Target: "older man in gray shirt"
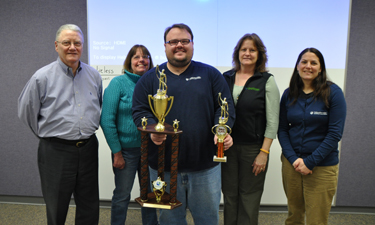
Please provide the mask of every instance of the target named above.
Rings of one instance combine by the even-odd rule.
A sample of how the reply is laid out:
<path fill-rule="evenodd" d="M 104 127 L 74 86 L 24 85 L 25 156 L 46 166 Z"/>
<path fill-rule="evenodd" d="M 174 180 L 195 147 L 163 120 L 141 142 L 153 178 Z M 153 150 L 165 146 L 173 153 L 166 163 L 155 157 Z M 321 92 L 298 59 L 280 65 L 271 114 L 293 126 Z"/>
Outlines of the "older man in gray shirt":
<path fill-rule="evenodd" d="M 33 75 L 24 88 L 18 100 L 18 116 L 32 131 L 40 139 L 38 151 L 38 162 L 43 196 L 46 204 L 48 224 L 64 224 L 72 193 L 75 197 L 76 209 L 75 224 L 98 224 L 99 214 L 98 167 L 98 142 L 94 132 L 99 128 L 100 112 L 102 101 L 102 80 L 100 75 L 95 69 L 80 61 L 84 42 L 83 33 L 77 25 L 67 24 L 60 27 L 56 35 L 55 48 L 59 56 L 56 61 L 40 69 Z"/>

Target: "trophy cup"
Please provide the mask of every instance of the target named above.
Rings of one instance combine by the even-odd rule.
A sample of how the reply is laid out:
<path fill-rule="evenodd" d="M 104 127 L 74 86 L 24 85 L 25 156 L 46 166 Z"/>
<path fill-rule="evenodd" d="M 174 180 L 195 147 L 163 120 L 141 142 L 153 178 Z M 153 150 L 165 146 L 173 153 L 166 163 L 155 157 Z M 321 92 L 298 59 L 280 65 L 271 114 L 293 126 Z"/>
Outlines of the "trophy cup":
<path fill-rule="evenodd" d="M 231 129 L 226 123 L 228 120 L 229 115 L 228 108 L 228 104 L 225 97 L 224 99 L 221 98 L 221 94 L 220 92 L 218 97 L 219 101 L 219 105 L 221 106 L 221 115 L 219 119 L 219 123 L 212 127 L 212 132 L 218 137 L 217 146 L 218 144 L 217 157 L 216 154 L 213 158 L 213 161 L 220 162 L 226 162 L 228 157 L 224 156 L 224 146 L 223 142 L 226 135 L 231 133 Z M 228 130 L 229 128 L 229 132 L 228 134 Z"/>
<path fill-rule="evenodd" d="M 165 74 L 164 73 L 164 68 L 160 73 L 159 68 L 157 64 L 156 69 L 156 75 L 159 71 L 160 76 L 158 77 L 159 81 L 159 88 L 154 96 L 150 95 L 148 95 L 148 99 L 150 107 L 153 113 L 158 119 L 158 123 L 155 127 L 156 132 L 157 131 L 164 131 L 165 128 L 164 123 L 165 118 L 169 112 L 173 104 L 174 97 L 173 96 L 169 97 L 166 95 L 167 90 L 166 79 L 167 79 Z M 167 111 L 168 101 L 171 101 L 169 109 Z M 151 100 L 152 99 L 154 103 L 152 108 Z"/>
<path fill-rule="evenodd" d="M 166 75 L 163 69 L 160 73 L 158 64 L 156 67 L 156 75 L 159 80 L 159 88 L 154 96 L 148 95 L 148 99 L 151 110 L 158 120 L 158 124 L 147 125 L 147 118 L 142 118 L 142 125 L 143 126 L 136 128 L 141 131 L 141 196 L 135 199 L 142 207 L 146 207 L 164 209 L 173 209 L 183 204 L 176 199 L 177 191 L 177 173 L 178 161 L 179 135 L 183 131 L 178 129 L 179 123 L 176 118 L 173 122 L 173 126 L 166 123 L 164 124 L 166 115 L 168 114 L 172 106 L 174 97 L 173 96 L 169 97 L 167 95 Z M 147 194 L 148 180 L 149 175 L 148 170 L 148 151 L 149 133 L 155 133 L 171 135 L 172 139 L 171 151 L 170 188 L 170 193 L 164 192 L 167 185 L 164 179 L 165 140 L 162 144 L 158 146 L 158 176 L 157 180 L 153 181 L 152 180 L 153 192 Z M 168 110 L 168 103 L 170 100 L 170 105 Z M 151 102 L 153 99 L 153 105 Z"/>

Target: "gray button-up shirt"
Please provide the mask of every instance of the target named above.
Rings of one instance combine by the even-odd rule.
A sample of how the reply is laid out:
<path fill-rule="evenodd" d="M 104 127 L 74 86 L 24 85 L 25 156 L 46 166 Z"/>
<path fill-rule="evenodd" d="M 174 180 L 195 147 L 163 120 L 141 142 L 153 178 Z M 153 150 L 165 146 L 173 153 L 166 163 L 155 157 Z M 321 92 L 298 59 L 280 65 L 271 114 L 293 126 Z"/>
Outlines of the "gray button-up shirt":
<path fill-rule="evenodd" d="M 19 97 L 18 102 L 18 117 L 39 137 L 57 137 L 62 139 L 71 140 L 85 139 L 90 137 L 99 127 L 101 104 L 102 106 L 102 79 L 98 71 L 86 64 L 81 62 L 75 76 L 73 76 L 72 69 L 67 66 L 58 58 L 56 61 L 38 70 L 27 83 Z"/>

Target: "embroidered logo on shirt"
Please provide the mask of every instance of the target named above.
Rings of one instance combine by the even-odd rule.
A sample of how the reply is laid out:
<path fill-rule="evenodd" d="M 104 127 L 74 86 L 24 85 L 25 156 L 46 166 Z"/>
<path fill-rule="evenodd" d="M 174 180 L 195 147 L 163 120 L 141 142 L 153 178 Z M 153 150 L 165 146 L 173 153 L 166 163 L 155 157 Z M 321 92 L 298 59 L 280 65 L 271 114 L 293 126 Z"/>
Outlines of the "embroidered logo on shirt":
<path fill-rule="evenodd" d="M 251 87 L 246 87 L 247 90 L 259 91 L 260 89 L 259 88 Z"/>
<path fill-rule="evenodd" d="M 195 80 L 201 79 L 201 77 L 199 76 L 196 77 L 186 78 L 186 81 Z"/>
<path fill-rule="evenodd" d="M 313 115 L 329 115 L 327 114 L 329 113 L 325 112 L 311 111 L 310 114 Z"/>

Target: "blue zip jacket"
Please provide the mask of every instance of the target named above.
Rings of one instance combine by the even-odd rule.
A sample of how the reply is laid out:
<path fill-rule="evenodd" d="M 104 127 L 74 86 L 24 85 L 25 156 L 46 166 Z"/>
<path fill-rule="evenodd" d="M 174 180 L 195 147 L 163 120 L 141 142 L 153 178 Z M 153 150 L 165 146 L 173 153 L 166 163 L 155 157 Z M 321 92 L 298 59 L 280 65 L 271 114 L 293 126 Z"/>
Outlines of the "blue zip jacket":
<path fill-rule="evenodd" d="M 282 150 L 283 154 L 291 164 L 299 158 L 303 158 L 306 167 L 311 170 L 316 166 L 329 166 L 338 164 L 339 160 L 338 155 L 338 143 L 342 137 L 346 115 L 346 104 L 342 90 L 335 84 L 330 84 L 329 108 L 327 108 L 321 99 L 315 99 L 312 94 L 307 94 L 301 93 L 295 104 L 291 105 L 292 99 L 288 99 L 289 92 L 289 88 L 285 90 L 280 103 L 280 119 L 279 124 L 278 137 Z"/>

